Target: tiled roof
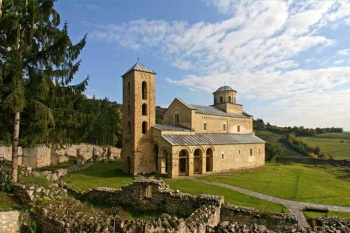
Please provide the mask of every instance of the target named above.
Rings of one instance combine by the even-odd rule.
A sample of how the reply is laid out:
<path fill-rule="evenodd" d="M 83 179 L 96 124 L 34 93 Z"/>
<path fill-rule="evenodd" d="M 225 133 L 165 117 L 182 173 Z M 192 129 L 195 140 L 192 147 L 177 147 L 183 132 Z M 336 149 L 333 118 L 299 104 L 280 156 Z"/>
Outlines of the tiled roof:
<path fill-rule="evenodd" d="M 249 116 L 245 114 L 240 114 L 228 113 L 214 106 L 210 106 L 194 105 L 191 104 L 192 108 L 196 109 L 196 113 L 211 115 L 223 116 L 241 118 L 249 118 Z"/>
<path fill-rule="evenodd" d="M 168 124 L 166 125 L 159 124 L 155 124 L 153 127 L 160 130 L 165 131 L 188 131 L 190 132 L 194 130 L 189 129 L 179 125 L 172 125 Z"/>
<path fill-rule="evenodd" d="M 266 142 L 252 134 L 207 134 L 199 133 L 194 135 L 161 135 L 167 142 L 174 146 L 181 145 L 187 146 L 200 145 L 224 145 L 241 144 L 262 143 Z"/>
<path fill-rule="evenodd" d="M 156 73 L 142 64 L 141 63 L 137 63 L 132 67 L 123 75 L 121 76 L 123 76 L 133 70 L 135 70 L 151 73 L 156 74 Z"/>
<path fill-rule="evenodd" d="M 215 91 L 217 92 L 222 91 L 232 91 L 237 92 L 229 86 L 223 86 L 219 88 Z"/>
<path fill-rule="evenodd" d="M 193 106 L 187 103 L 183 100 L 179 98 L 175 98 L 183 104 L 190 109 L 195 109 Z"/>

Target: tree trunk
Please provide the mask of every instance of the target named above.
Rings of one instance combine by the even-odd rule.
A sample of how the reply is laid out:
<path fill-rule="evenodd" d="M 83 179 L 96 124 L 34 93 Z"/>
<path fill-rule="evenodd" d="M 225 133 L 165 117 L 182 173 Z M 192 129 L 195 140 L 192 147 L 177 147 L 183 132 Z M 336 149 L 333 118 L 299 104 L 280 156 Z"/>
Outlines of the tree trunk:
<path fill-rule="evenodd" d="M 20 112 L 16 112 L 14 115 L 14 122 L 12 142 L 12 181 L 13 183 L 17 183 L 18 179 L 18 148 L 19 138 L 20 120 Z"/>
<path fill-rule="evenodd" d="M 2 4 L 2 0 L 0 0 L 0 18 L 2 15 L 2 11 L 1 10 Z"/>

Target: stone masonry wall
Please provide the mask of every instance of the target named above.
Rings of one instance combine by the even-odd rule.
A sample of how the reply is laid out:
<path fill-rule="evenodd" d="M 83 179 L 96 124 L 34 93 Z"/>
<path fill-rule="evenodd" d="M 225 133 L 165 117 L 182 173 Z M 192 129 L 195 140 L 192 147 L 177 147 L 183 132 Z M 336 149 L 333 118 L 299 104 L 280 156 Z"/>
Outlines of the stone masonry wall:
<path fill-rule="evenodd" d="M 292 215 L 285 214 L 279 213 L 274 214 L 268 213 L 264 213 L 257 211 L 253 209 L 236 207 L 235 206 L 224 204 L 221 208 L 221 221 L 240 222 L 267 226 L 266 227 L 269 229 L 280 231 L 286 228 L 290 228 L 291 226 L 296 228 L 298 223 L 296 218 Z"/>
<path fill-rule="evenodd" d="M 15 233 L 20 232 L 20 212 L 18 211 L 0 211 L 0 232 L 3 233 Z"/>
<path fill-rule="evenodd" d="M 56 165 L 63 162 L 67 161 L 71 157 L 78 157 L 84 160 L 88 160 L 93 159 L 97 160 L 101 159 L 106 158 L 114 160 L 120 158 L 120 149 L 115 147 L 107 146 L 101 146 L 86 144 L 77 144 L 63 147 L 59 149 L 53 149 L 48 147 L 44 145 L 40 145 L 32 148 L 19 148 L 19 165 L 25 166 L 27 167 L 38 168 L 51 165 Z M 4 156 L 5 160 L 12 161 L 12 146 L 0 146 L 0 156 Z"/>
<path fill-rule="evenodd" d="M 140 179 L 129 185 L 125 185 L 122 189 L 99 188 L 83 193 L 68 189 L 68 194 L 74 194 L 81 199 L 105 204 L 110 207 L 104 210 L 92 209 L 76 200 L 66 196 L 67 191 L 55 185 L 48 189 L 36 186 L 15 185 L 14 193 L 26 205 L 34 206 L 34 217 L 43 232 L 141 232 L 146 233 L 165 232 L 190 233 L 226 232 L 223 223 L 237 221 L 246 224 L 252 223 L 261 226 L 266 229 L 272 229 L 278 232 L 295 232 L 290 230 L 296 229 L 296 220 L 293 216 L 282 214 L 265 214 L 252 209 L 240 208 L 223 204 L 223 197 L 208 195 L 191 195 L 171 190 L 162 180 L 148 179 Z M 127 219 L 119 215 L 119 203 L 126 205 L 133 205 L 146 211 L 157 209 L 165 212 L 170 211 L 183 214 L 191 212 L 188 218 L 174 217 L 166 213 L 151 221 Z M 244 227 L 250 232 L 254 228 Z M 254 232 L 267 232 L 263 230 Z M 118 208 L 117 212 L 111 211 Z"/>
<path fill-rule="evenodd" d="M 143 179 L 137 180 L 131 185 L 124 185 L 122 189 L 102 188 L 96 188 L 83 194 L 74 193 L 76 197 L 82 200 L 100 204 L 129 206 L 144 211 L 152 210 L 163 211 L 167 213 L 182 216 L 189 216 L 202 205 L 209 204 L 219 206 L 223 203 L 223 197 L 219 196 L 205 195 L 197 195 L 195 196 L 177 191 L 171 190 L 162 180 L 146 179 Z"/>

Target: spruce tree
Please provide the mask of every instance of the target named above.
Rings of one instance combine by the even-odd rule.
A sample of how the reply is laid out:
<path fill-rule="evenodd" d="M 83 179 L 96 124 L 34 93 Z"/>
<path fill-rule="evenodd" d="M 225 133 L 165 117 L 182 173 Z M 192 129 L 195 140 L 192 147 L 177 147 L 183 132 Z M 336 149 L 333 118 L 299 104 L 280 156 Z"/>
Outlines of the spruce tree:
<path fill-rule="evenodd" d="M 28 119 L 31 119 L 29 127 L 34 132 L 29 139 L 33 142 L 40 137 L 47 137 L 52 132 L 61 132 L 65 129 L 54 131 L 56 127 L 62 126 L 61 120 L 69 121 L 74 124 L 74 113 L 68 104 L 70 99 L 84 91 L 87 84 L 88 78 L 79 84 L 74 86 L 70 85 L 75 73 L 79 70 L 80 61 L 75 62 L 86 43 L 86 36 L 74 46 L 68 35 L 68 27 L 66 22 L 60 30 L 60 15 L 54 10 L 54 0 L 33 0 L 19 1 L 7 0 L 2 3 L 1 9 L 2 13 L 0 20 L 0 93 L 0 108 L 5 112 L 13 115 L 12 150 L 12 182 L 17 183 L 18 149 L 21 114 L 27 108 Z"/>

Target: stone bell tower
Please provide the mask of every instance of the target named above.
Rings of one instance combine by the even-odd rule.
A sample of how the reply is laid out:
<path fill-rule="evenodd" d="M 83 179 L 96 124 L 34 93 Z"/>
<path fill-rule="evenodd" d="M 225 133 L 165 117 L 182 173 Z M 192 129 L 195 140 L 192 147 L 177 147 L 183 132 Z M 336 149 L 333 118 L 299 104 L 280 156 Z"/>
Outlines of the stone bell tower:
<path fill-rule="evenodd" d="M 155 77 L 156 73 L 140 63 L 137 63 L 132 67 L 122 76 L 123 80 L 123 143 L 122 156 L 123 172 L 126 173 L 135 175 L 144 172 L 150 172 L 155 170 L 154 164 L 156 163 L 153 150 L 153 144 L 151 132 L 151 128 L 155 123 Z"/>

